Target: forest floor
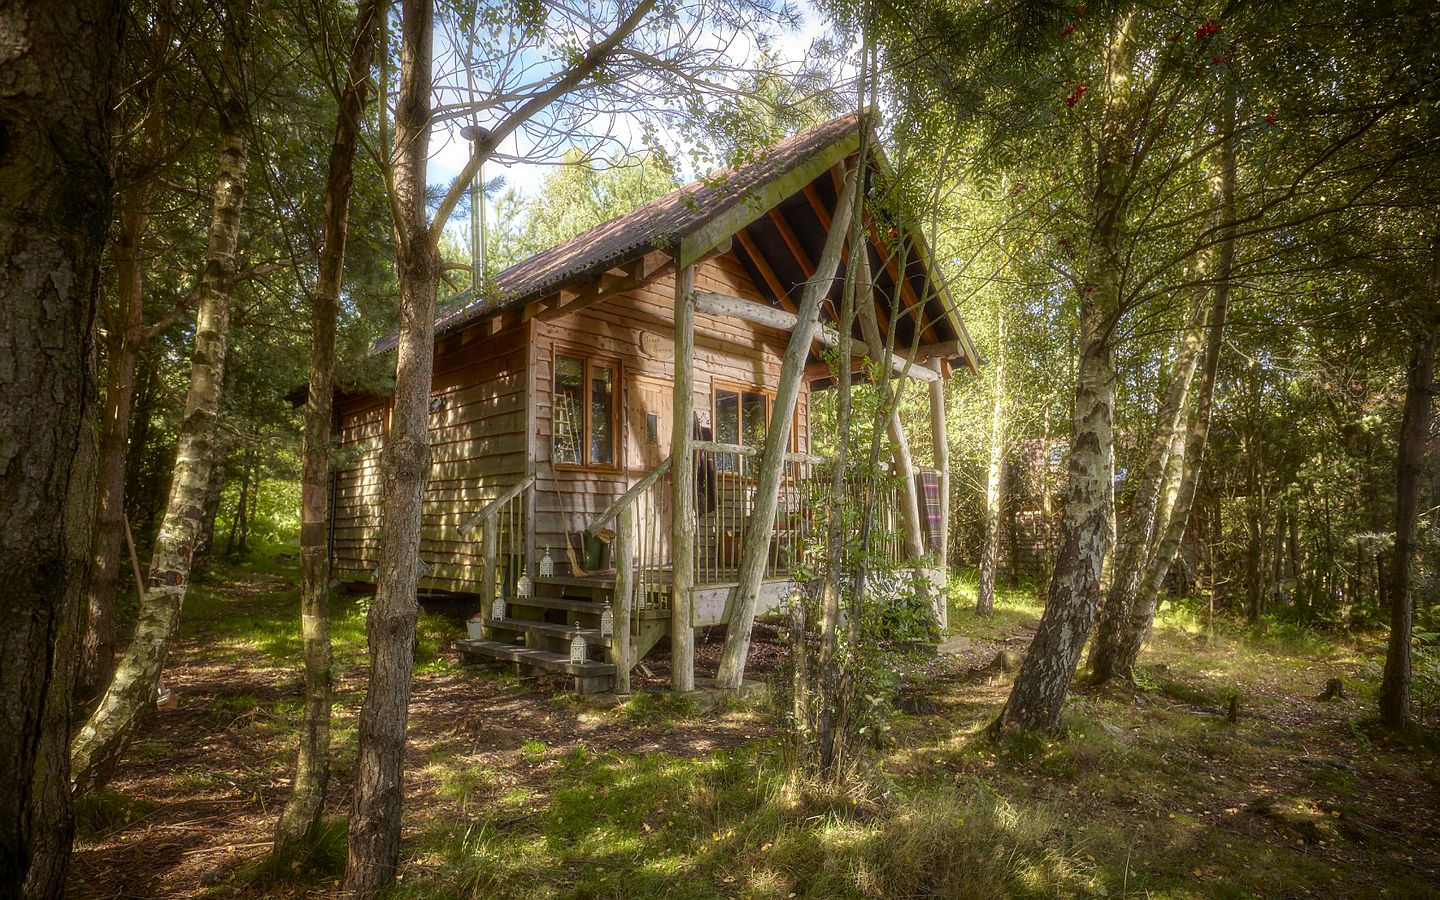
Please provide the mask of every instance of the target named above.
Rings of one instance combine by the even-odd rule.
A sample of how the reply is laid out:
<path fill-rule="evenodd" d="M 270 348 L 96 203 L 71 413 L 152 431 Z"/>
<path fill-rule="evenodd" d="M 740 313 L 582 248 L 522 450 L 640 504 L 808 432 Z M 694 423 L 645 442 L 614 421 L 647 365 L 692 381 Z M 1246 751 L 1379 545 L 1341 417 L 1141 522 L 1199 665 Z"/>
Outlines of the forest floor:
<path fill-rule="evenodd" d="M 983 732 L 1004 699 L 1012 674 L 993 664 L 1000 652 L 1022 653 L 1040 615 L 1029 591 L 1001 591 L 996 617 L 980 620 L 969 611 L 974 585 L 956 580 L 952 621 L 961 652 L 904 664 L 908 714 L 899 714 L 853 791 L 824 799 L 787 787 L 776 713 L 764 699 L 712 709 L 649 691 L 617 707 L 583 703 L 515 678 L 460 670 L 444 646 L 460 632 L 452 617 L 423 615 L 411 712 L 401 897 L 1262 896 L 1440 896 L 1440 769 L 1433 729 L 1400 741 L 1371 726 L 1379 638 L 1343 639 L 1295 630 L 1210 628 L 1168 605 L 1144 657 L 1139 690 L 1077 691 L 1068 708 L 1066 738 L 989 741 Z M 330 825 L 310 858 L 280 867 L 264 864 L 276 812 L 286 796 L 302 699 L 294 562 L 281 553 L 219 571 L 193 589 L 165 679 L 180 696 L 180 709 L 148 720 L 108 789 L 81 802 L 69 893 L 77 897 L 308 896 L 334 891 L 344 860 L 344 817 L 356 754 L 356 722 L 365 680 L 363 597 L 344 597 L 333 605 L 337 687 Z M 761 641 L 758 677 L 778 670 L 784 649 Z M 1349 697 L 1336 701 L 1314 700 L 1330 677 L 1344 678 Z M 1238 723 L 1225 716 L 1230 695 L 1240 698 Z M 714 640 L 702 646 L 702 667 L 713 666 Z"/>

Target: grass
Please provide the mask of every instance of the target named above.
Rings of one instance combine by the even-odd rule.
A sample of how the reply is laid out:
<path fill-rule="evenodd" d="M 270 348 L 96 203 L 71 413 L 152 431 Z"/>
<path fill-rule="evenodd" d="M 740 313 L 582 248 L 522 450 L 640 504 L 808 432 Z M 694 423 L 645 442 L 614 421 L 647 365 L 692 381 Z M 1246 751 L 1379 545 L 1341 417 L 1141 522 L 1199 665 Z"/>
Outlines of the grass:
<path fill-rule="evenodd" d="M 1078 689 L 1069 700 L 1064 737 L 1020 733 L 993 741 L 985 735 L 1014 673 L 971 674 L 1002 646 L 1019 651 L 1041 616 L 1033 585 L 998 585 L 995 616 L 975 616 L 973 572 L 951 581 L 951 629 L 975 644 L 971 658 L 908 663 L 904 677 L 933 700 L 926 715 L 894 715 L 891 734 L 846 794 L 794 783 L 765 709 L 753 705 L 703 711 L 690 699 L 644 691 L 610 711 L 544 698 L 512 681 L 461 675 L 442 648 L 458 627 L 437 616 L 421 617 L 416 703 L 440 681 L 454 691 L 439 714 L 412 721 L 400 897 L 639 898 L 1231 896 L 1440 896 L 1440 852 L 1423 824 L 1440 820 L 1440 767 L 1426 731 L 1396 738 L 1369 724 L 1373 642 L 1272 625 L 1253 628 L 1206 620 L 1203 609 L 1166 603 L 1140 667 L 1140 689 Z M 124 840 L 189 794 L 251 811 L 250 835 L 209 839 L 240 844 L 267 839 L 302 711 L 294 695 L 275 696 L 273 673 L 299 679 L 292 569 L 262 565 L 216 575 L 186 612 L 184 627 L 194 659 L 222 669 L 233 681 L 194 721 L 250 754 L 233 770 L 207 770 L 203 758 L 166 773 L 163 794 L 139 779 L 81 801 L 86 840 Z M 356 759 L 356 716 L 365 660 L 363 598 L 335 598 L 336 671 L 347 678 L 335 704 L 332 795 L 345 795 Z M 344 821 L 336 817 L 306 854 L 288 860 L 256 860 L 233 878 L 249 892 L 283 895 L 335 888 L 344 859 Z M 164 766 L 192 740 L 180 734 L 142 734 L 131 754 L 137 765 Z M 1352 688 L 1350 700 L 1321 704 L 1310 699 L 1337 674 Z M 1233 725 L 1218 713 L 1238 694 L 1243 714 Z"/>

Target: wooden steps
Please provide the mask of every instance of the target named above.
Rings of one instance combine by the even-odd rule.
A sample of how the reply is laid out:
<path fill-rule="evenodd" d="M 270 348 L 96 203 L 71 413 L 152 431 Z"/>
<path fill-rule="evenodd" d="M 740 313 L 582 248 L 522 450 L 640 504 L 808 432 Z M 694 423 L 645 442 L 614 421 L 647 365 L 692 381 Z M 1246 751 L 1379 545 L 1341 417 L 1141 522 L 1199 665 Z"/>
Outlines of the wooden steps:
<path fill-rule="evenodd" d="M 536 648 L 490 640 L 465 639 L 456 641 L 454 645 L 464 661 L 499 662 L 510 663 L 523 670 L 537 670 L 562 675 L 572 680 L 572 687 L 577 693 L 586 694 L 610 690 L 616 669 L 612 663 L 587 660 L 579 663 L 572 662 L 568 655 Z"/>
<path fill-rule="evenodd" d="M 575 636 L 576 629 L 571 626 L 525 619 L 506 618 L 488 621 L 489 628 L 521 634 L 532 634 L 567 643 Z M 609 636 L 603 636 L 598 628 L 581 628 L 578 633 L 592 646 L 611 647 L 613 638 Z"/>

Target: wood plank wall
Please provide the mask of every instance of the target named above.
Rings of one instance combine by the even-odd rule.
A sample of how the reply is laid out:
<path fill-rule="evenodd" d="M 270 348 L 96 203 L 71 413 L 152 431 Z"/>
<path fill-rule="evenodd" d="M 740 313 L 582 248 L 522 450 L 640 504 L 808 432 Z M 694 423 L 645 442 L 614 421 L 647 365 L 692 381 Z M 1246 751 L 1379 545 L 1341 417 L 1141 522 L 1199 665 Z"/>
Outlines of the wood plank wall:
<path fill-rule="evenodd" d="M 644 287 L 554 322 L 508 320 L 501 330 L 486 321 L 442 340 L 437 348 L 430 425 L 432 464 L 423 514 L 421 556 L 431 570 L 420 582 L 424 588 L 477 594 L 480 577 L 479 532 L 462 537 L 455 528 L 464 518 L 522 478 L 527 469 L 527 448 L 532 448 L 537 476 L 534 545 L 537 556 L 549 548 L 559 573 L 568 571 L 563 534 L 568 526 L 577 552 L 583 552 L 579 534 L 589 520 L 647 471 L 639 460 L 627 459 L 629 417 L 623 414 L 633 375 L 671 381 L 674 361 L 642 350 L 642 331 L 667 347 L 673 336 L 673 276 L 665 276 Z M 335 513 L 335 576 L 343 581 L 370 583 L 378 560 L 380 504 L 379 462 L 389 404 L 387 399 L 348 398 L 339 403 L 339 459 Z M 620 363 L 616 448 L 618 466 L 612 470 L 551 468 L 550 459 L 552 424 L 553 359 L 558 347 Z M 710 417 L 713 381 L 773 390 L 789 334 L 746 322 L 698 314 L 696 322 L 696 407 Z M 696 287 L 764 302 L 739 260 L 729 254 L 704 262 L 697 273 Z M 802 387 L 797 413 L 798 447 L 808 448 L 808 385 Z"/>
<path fill-rule="evenodd" d="M 421 556 L 431 571 L 421 580 L 421 588 L 478 593 L 480 576 L 479 532 L 461 537 L 456 530 L 457 524 L 524 476 L 526 452 L 526 326 L 516 322 L 492 335 L 486 325 L 443 339 L 437 349 L 429 426 L 432 462 L 423 510 Z M 343 402 L 340 411 L 340 467 L 335 512 L 335 574 L 342 581 L 371 582 L 378 558 L 380 499 L 379 461 L 382 426 L 390 401 L 362 400 Z"/>

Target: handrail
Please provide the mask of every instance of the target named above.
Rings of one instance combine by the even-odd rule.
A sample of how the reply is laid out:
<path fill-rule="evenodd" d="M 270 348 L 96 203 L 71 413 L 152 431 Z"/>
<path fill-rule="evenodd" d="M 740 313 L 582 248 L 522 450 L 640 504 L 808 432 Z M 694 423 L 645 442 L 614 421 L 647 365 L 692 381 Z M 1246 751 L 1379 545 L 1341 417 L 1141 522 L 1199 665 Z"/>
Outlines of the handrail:
<path fill-rule="evenodd" d="M 469 519 L 459 525 L 457 529 L 460 534 L 464 534 L 476 525 L 493 515 L 502 507 L 511 501 L 534 482 L 536 476 L 532 473 L 488 503 Z"/>
<path fill-rule="evenodd" d="M 692 442 L 693 448 L 698 451 L 721 453 L 731 453 L 748 457 L 760 456 L 762 452 L 760 448 L 743 445 L 711 441 L 696 440 Z M 789 463 L 797 462 L 818 465 L 826 463 L 828 458 L 812 454 L 792 452 L 784 453 L 783 461 Z"/>
<path fill-rule="evenodd" d="M 652 485 L 671 468 L 671 457 L 667 456 L 664 460 L 615 500 L 585 528 L 587 534 L 594 536 L 628 504 Z"/>

